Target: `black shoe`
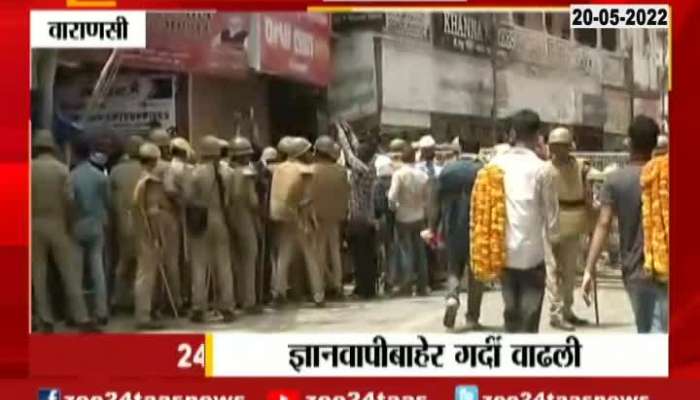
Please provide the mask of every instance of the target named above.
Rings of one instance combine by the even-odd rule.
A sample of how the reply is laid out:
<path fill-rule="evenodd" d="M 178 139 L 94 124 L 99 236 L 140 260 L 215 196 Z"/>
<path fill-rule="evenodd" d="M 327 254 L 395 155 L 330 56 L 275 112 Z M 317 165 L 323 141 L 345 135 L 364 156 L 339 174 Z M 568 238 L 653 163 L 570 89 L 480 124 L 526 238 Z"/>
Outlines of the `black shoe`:
<path fill-rule="evenodd" d="M 190 321 L 194 323 L 203 323 L 204 321 L 204 312 L 200 310 L 197 310 L 193 311 L 191 316 L 190 317 Z"/>
<path fill-rule="evenodd" d="M 324 308 L 325 306 L 325 302 L 323 301 L 314 301 L 314 303 L 315 307 L 320 308 Z"/>
<path fill-rule="evenodd" d="M 182 318 L 182 317 L 187 315 L 189 308 L 190 307 L 183 304 L 178 309 L 178 317 Z"/>
<path fill-rule="evenodd" d="M 573 314 L 565 318 L 565 321 L 573 325 L 574 326 L 587 326 L 589 323 L 589 321 L 580 318 Z"/>
<path fill-rule="evenodd" d="M 101 317 L 97 319 L 97 324 L 104 327 L 104 326 L 108 325 L 109 319 L 106 317 Z"/>
<path fill-rule="evenodd" d="M 273 307 L 280 309 L 285 307 L 287 305 L 287 301 L 286 298 L 280 296 L 278 297 L 273 298 L 272 303 Z"/>
<path fill-rule="evenodd" d="M 429 294 L 429 289 L 427 288 L 416 289 L 416 296 L 419 297 L 427 297 Z"/>
<path fill-rule="evenodd" d="M 243 310 L 246 314 L 253 315 L 257 315 L 262 314 L 263 310 L 261 305 L 255 305 L 253 306 L 247 307 Z"/>
<path fill-rule="evenodd" d="M 152 321 L 141 322 L 136 325 L 137 330 L 159 330 L 164 329 L 164 324 L 160 323 L 161 322 L 150 320 Z"/>
<path fill-rule="evenodd" d="M 564 331 L 571 332 L 575 331 L 575 327 L 567 321 L 556 318 L 554 318 L 550 320 L 550 325 L 552 328 Z"/>
<path fill-rule="evenodd" d="M 96 323 L 92 321 L 87 321 L 89 322 L 80 323 L 76 325 L 77 329 L 81 332 L 88 333 L 99 333 L 102 331 L 101 330 Z"/>
<path fill-rule="evenodd" d="M 163 313 L 159 310 L 155 309 L 151 311 L 151 319 L 155 321 L 163 319 Z"/>
<path fill-rule="evenodd" d="M 234 322 L 236 318 L 235 315 L 233 311 L 222 311 L 221 313 L 223 318 L 223 322 L 225 323 L 229 323 Z"/>
<path fill-rule="evenodd" d="M 457 312 L 459 307 L 459 301 L 454 298 L 449 298 L 446 306 L 444 315 L 443 320 L 443 324 L 446 328 L 450 329 L 454 328 L 456 319 Z"/>

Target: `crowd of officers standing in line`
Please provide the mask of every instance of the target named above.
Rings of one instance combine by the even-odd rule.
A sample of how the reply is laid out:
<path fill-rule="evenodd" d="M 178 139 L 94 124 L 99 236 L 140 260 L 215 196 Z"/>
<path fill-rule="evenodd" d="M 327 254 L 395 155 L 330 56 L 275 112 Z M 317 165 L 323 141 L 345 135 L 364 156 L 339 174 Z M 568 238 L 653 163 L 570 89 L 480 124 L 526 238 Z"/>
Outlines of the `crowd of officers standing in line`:
<path fill-rule="evenodd" d="M 384 148 L 372 139 L 359 141 L 347 123 L 335 122 L 332 136 L 321 136 L 313 144 L 303 137 L 284 136 L 275 148 L 265 147 L 259 160 L 253 160 L 254 150 L 249 140 L 238 135 L 228 142 L 214 136 L 204 136 L 194 148 L 184 139 L 155 127 L 145 139 L 137 135 L 127 137 L 124 157 L 107 173 L 105 155 L 90 145 L 76 152 L 81 161 L 71 170 L 56 157 L 57 148 L 50 130 L 37 130 L 32 141 L 32 278 L 35 330 L 53 332 L 55 304 L 51 301 L 50 286 L 60 283 L 48 279 L 49 264 L 57 266 L 68 307 L 67 322 L 81 330 L 96 331 L 107 324 L 111 312 L 133 307 L 137 329 L 163 329 L 165 317 L 189 317 L 192 322 L 234 322 L 236 308 L 255 315 L 269 302 L 280 307 L 285 305 L 296 260 L 302 257 L 311 300 L 321 308 L 326 299 L 344 300 L 344 265 L 341 249 L 345 243 L 353 265 L 354 297 L 371 298 L 383 290 L 392 295 L 427 295 L 430 291 L 430 270 L 437 247 L 446 247 L 448 276 L 444 326 L 454 328 L 461 287 L 468 289 L 467 329 L 478 329 L 484 285 L 473 278 L 469 268 L 469 213 L 472 186 L 484 162 L 479 156 L 479 142 L 463 138 L 452 143 L 446 157 L 436 157 L 437 144 L 429 134 L 414 144 L 396 138 Z M 541 159 L 553 158 L 547 164 L 552 171 L 564 239 L 546 258 L 547 290 L 551 305 L 550 324 L 565 331 L 586 323 L 571 312 L 580 235 L 587 233 L 590 205 L 585 164 L 570 156 L 574 139 L 566 128 L 557 128 L 549 134 L 549 149 L 539 134 L 530 147 Z M 525 294 L 529 279 L 521 279 L 523 303 L 531 308 L 515 311 L 506 304 L 506 329 L 515 317 L 536 332 L 544 291 Z M 116 264 L 113 275 L 107 273 L 104 261 L 106 224 L 113 224 Z M 83 268 L 89 273 L 90 295 L 84 297 Z M 496 153 L 507 152 L 512 146 L 505 143 L 495 147 Z"/>

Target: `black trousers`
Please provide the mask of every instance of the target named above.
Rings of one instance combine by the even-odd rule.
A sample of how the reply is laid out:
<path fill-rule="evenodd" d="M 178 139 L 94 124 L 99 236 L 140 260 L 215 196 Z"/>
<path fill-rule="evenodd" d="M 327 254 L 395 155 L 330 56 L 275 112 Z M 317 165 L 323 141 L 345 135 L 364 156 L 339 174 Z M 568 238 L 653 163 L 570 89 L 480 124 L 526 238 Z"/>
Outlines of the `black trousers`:
<path fill-rule="evenodd" d="M 534 268 L 525 270 L 505 268 L 502 278 L 502 292 L 505 308 L 504 312 L 505 330 L 510 333 L 538 333 L 545 289 L 546 270 L 543 261 Z"/>
<path fill-rule="evenodd" d="M 351 221 L 348 226 L 347 239 L 354 269 L 355 283 L 355 293 L 360 296 L 366 298 L 375 296 L 377 292 L 378 275 L 377 264 L 377 237 L 375 228 L 371 223 L 363 221 Z"/>

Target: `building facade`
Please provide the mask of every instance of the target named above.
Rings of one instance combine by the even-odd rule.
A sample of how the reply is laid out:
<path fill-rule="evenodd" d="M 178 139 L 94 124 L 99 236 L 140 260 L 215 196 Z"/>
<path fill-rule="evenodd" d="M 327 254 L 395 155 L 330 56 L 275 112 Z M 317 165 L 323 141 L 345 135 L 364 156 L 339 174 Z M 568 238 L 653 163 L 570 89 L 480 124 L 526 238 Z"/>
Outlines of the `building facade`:
<path fill-rule="evenodd" d="M 343 14 L 333 15 L 334 41 L 334 77 L 329 87 L 330 115 L 348 118 L 364 128 L 378 127 L 381 132 L 411 137 L 416 132 L 430 131 L 441 140 L 448 140 L 455 136 L 471 135 L 479 138 L 485 145 L 496 140 L 499 132 L 507 128 L 506 118 L 518 109 L 529 108 L 539 113 L 547 128 L 559 125 L 571 127 L 580 151 L 620 150 L 630 118 L 639 113 L 648 114 L 663 122 L 664 73 L 667 63 L 664 57 L 665 31 L 594 29 L 569 30 L 569 13 L 530 12 L 526 13 L 481 13 L 439 12 L 430 14 L 406 13 L 400 19 L 389 13 Z"/>

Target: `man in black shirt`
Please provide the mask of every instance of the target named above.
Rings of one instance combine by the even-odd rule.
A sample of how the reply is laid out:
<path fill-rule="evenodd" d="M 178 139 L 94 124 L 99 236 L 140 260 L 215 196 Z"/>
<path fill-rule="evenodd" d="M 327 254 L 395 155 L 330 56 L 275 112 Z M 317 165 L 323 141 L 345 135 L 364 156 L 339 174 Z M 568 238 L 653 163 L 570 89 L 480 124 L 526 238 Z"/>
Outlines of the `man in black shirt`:
<path fill-rule="evenodd" d="M 656 145 L 659 128 L 655 121 L 645 116 L 637 116 L 628 130 L 630 142 L 630 160 L 629 164 L 613 172 L 607 177 L 600 196 L 602 206 L 588 256 L 582 288 L 585 298 L 590 294 L 596 264 L 607 238 L 614 215 L 617 215 L 620 238 L 620 254 L 624 283 L 630 299 L 639 333 L 660 332 L 667 332 L 668 308 L 668 285 L 647 275 L 644 269 L 644 244 L 643 239 L 641 187 L 640 180 L 642 169 L 649 160 Z"/>

